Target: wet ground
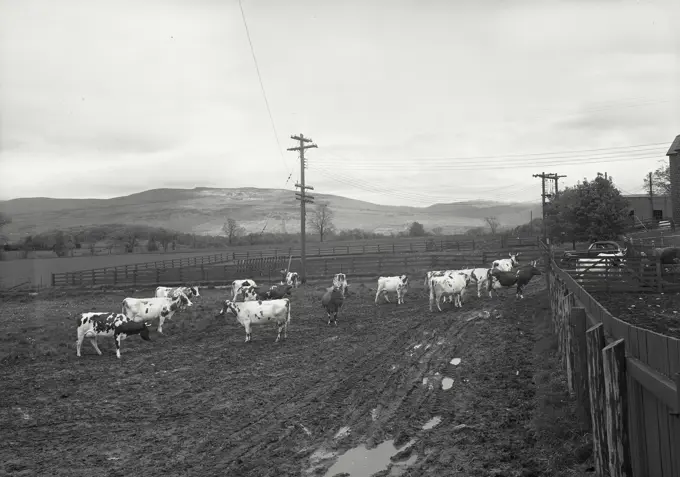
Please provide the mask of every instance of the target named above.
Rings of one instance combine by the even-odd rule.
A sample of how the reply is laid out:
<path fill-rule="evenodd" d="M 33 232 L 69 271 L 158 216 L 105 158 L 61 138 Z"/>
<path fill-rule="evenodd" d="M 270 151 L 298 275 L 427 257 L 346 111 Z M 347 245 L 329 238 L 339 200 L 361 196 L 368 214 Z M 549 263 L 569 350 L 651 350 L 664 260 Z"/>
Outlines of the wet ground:
<path fill-rule="evenodd" d="M 490 476 L 589 475 L 587 435 L 570 430 L 571 404 L 563 389 L 562 372 L 552 360 L 551 341 L 542 324 L 549 323 L 547 297 L 538 279 L 528 286 L 524 300 L 516 300 L 512 289 L 493 299 L 466 295 L 462 311 L 446 307 L 443 313 L 427 311 L 427 298 L 420 289 L 409 292 L 403 305 L 374 305 L 371 290 L 357 285 L 334 327 L 328 327 L 320 302 L 321 289 L 306 287 L 295 291 L 288 340 L 276 344 L 274 327 L 254 328 L 251 343 L 244 343 L 245 332 L 233 317 L 214 317 L 227 290 L 204 290 L 193 306 L 164 324 L 164 336 L 153 330 L 150 343 L 133 336 L 122 343 L 122 359 L 117 360 L 112 339 L 100 339 L 101 357 L 85 341 L 81 359 L 75 356 L 75 315 L 87 311 L 117 311 L 126 292 L 15 299 L 1 304 L 0 313 L 0 475 L 119 476 L 225 475 L 234 476 L 397 476 Z M 584 441 L 585 451 L 573 454 Z M 133 296 L 153 296 L 151 290 Z"/>
<path fill-rule="evenodd" d="M 648 293 L 641 294 L 635 293 L 592 293 L 593 297 L 597 300 L 614 316 L 622 320 L 645 329 L 680 339 L 680 293 L 662 293 L 658 294 Z"/>

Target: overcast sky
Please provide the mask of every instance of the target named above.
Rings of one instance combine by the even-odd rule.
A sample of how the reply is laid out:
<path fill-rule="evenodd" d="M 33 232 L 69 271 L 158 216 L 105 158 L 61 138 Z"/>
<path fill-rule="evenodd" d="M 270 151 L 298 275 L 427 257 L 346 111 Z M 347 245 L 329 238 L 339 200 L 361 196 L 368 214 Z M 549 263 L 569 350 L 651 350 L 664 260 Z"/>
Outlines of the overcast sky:
<path fill-rule="evenodd" d="M 31 196 L 106 198 L 158 187 L 266 187 L 291 189 L 300 174 L 291 134 L 304 133 L 320 146 L 309 151 L 308 183 L 321 193 L 333 193 L 380 203 L 420 205 L 477 198 L 526 201 L 540 198 L 540 181 L 531 175 L 545 171 L 568 175 L 559 184 L 568 185 L 606 171 L 625 192 L 640 193 L 643 174 L 657 167 L 680 128 L 680 1 L 641 1 L 344 0 L 243 0 L 242 4 L 274 125 L 270 119 L 237 0 L 0 0 L 0 199 Z"/>

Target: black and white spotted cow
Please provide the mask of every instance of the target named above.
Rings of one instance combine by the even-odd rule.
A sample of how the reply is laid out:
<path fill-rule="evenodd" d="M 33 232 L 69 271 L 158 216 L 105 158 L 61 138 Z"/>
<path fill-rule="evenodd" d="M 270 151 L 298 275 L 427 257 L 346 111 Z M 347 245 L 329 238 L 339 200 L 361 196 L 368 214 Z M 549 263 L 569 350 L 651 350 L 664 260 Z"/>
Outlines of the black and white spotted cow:
<path fill-rule="evenodd" d="M 136 322 L 123 314 L 119 313 L 93 312 L 83 313 L 77 319 L 77 339 L 76 343 L 77 351 L 77 356 L 81 357 L 81 350 L 83 339 L 88 338 L 96 352 L 100 355 L 103 355 L 97 344 L 97 337 L 113 337 L 116 347 L 116 355 L 120 360 L 120 355 L 121 341 L 130 336 L 139 335 L 144 341 L 150 341 L 148 325 L 142 322 Z"/>
<path fill-rule="evenodd" d="M 136 298 L 132 298 L 128 297 L 123 300 L 122 313 L 137 322 L 147 321 L 159 319 L 159 323 L 157 331 L 162 334 L 162 326 L 165 319 L 171 319 L 175 312 L 179 310 L 182 305 L 192 306 L 191 300 L 180 290 L 176 296 L 172 297 Z"/>
<path fill-rule="evenodd" d="M 232 300 L 236 300 L 237 296 L 239 292 L 242 287 L 249 287 L 247 286 L 258 287 L 255 281 L 251 279 L 242 279 L 240 280 L 234 280 L 232 283 Z"/>
<path fill-rule="evenodd" d="M 285 284 L 290 285 L 294 288 L 298 288 L 299 284 L 300 284 L 300 280 L 299 276 L 297 272 L 287 272 L 285 280 Z"/>
<path fill-rule="evenodd" d="M 408 290 L 409 281 L 407 275 L 400 275 L 402 276 L 378 277 L 378 285 L 375 300 L 375 304 L 378 305 L 378 300 L 381 295 L 384 296 L 385 300 L 389 303 L 388 293 L 396 293 L 397 297 L 397 305 L 404 303 L 403 299 Z"/>

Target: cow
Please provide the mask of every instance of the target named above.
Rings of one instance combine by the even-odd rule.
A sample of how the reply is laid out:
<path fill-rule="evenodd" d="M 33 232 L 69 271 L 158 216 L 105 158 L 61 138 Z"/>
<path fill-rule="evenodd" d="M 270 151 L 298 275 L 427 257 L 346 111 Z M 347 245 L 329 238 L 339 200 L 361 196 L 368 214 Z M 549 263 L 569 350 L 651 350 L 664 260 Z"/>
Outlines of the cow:
<path fill-rule="evenodd" d="M 160 286 L 156 288 L 155 297 L 162 297 L 177 296 L 181 290 L 189 299 L 200 296 L 198 286 L 167 287 Z M 186 306 L 182 304 L 181 308 L 182 310 L 186 308 Z"/>
<path fill-rule="evenodd" d="M 430 286 L 430 298 L 429 303 L 430 311 L 433 312 L 433 304 L 435 301 L 440 312 L 442 310 L 439 302 L 448 297 L 452 297 L 455 301 L 455 306 L 462 307 L 462 303 L 461 299 L 464 294 L 466 288 L 470 281 L 470 276 L 459 272 L 431 278 Z"/>
<path fill-rule="evenodd" d="M 328 288 L 322 297 L 322 307 L 326 310 L 328 317 L 328 326 L 333 321 L 336 327 L 337 325 L 337 316 L 344 302 L 345 296 L 342 287 L 335 286 L 335 284 Z"/>
<path fill-rule="evenodd" d="M 295 288 L 298 288 L 300 281 L 299 276 L 297 272 L 287 272 L 285 280 L 285 284 L 290 285 Z"/>
<path fill-rule="evenodd" d="M 534 261 L 529 264 L 522 267 L 518 270 L 508 272 L 493 268 L 488 270 L 488 289 L 490 297 L 491 295 L 491 289 L 499 289 L 503 287 L 510 287 L 516 284 L 516 298 L 523 298 L 523 289 L 529 282 L 534 275 L 541 275 L 541 271 L 536 268 L 537 261 Z"/>
<path fill-rule="evenodd" d="M 124 315 L 119 313 L 95 312 L 87 312 L 80 315 L 76 320 L 77 330 L 77 339 L 76 343 L 77 353 L 77 357 L 81 357 L 81 350 L 83 339 L 88 338 L 98 355 L 103 355 L 97 344 L 97 338 L 101 336 L 106 337 L 113 337 L 116 345 L 116 355 L 119 360 L 120 356 L 121 341 L 130 336 L 138 334 L 144 341 L 150 341 L 148 325 L 145 323 L 136 322 Z"/>
<path fill-rule="evenodd" d="M 184 293 L 180 291 L 177 296 L 173 297 L 135 298 L 128 297 L 123 300 L 122 313 L 136 322 L 148 321 L 159 318 L 159 323 L 157 331 L 163 335 L 162 326 L 165 319 L 171 319 L 175 312 L 183 305 L 192 306 L 192 303 Z"/>
<path fill-rule="evenodd" d="M 176 296 L 180 290 L 190 299 L 194 297 L 200 297 L 198 286 L 168 287 L 159 286 L 156 289 L 155 297 L 163 297 Z"/>
<path fill-rule="evenodd" d="M 250 286 L 257 287 L 257 285 L 255 281 L 251 279 L 242 279 L 240 280 L 234 280 L 232 283 L 232 300 L 236 300 L 236 298 L 240 288 L 243 286 Z"/>
<path fill-rule="evenodd" d="M 449 274 L 462 272 L 463 273 L 469 273 L 469 270 L 437 270 L 435 271 L 430 271 L 426 273 L 424 284 L 424 289 L 425 287 L 427 293 L 430 293 L 431 279 L 435 277 L 441 277 Z M 453 297 L 449 296 L 447 298 L 449 302 L 452 302 Z"/>
<path fill-rule="evenodd" d="M 492 269 L 496 268 L 502 271 L 511 271 L 515 267 L 519 266 L 519 262 L 517 258 L 522 253 L 518 252 L 514 254 L 508 253 L 510 258 L 506 259 L 502 259 L 496 260 L 492 262 Z"/>
<path fill-rule="evenodd" d="M 490 269 L 486 268 L 476 268 L 471 270 L 471 282 L 477 285 L 478 298 L 481 298 L 481 289 L 487 288 L 488 274 Z M 489 297 L 491 297 L 491 293 L 489 291 Z"/>
<path fill-rule="evenodd" d="M 281 284 L 277 285 L 272 285 L 267 293 L 267 299 L 280 299 L 291 295 L 292 285 L 286 285 Z"/>
<path fill-rule="evenodd" d="M 397 305 L 404 303 L 403 299 L 408 290 L 408 278 L 405 274 L 400 276 L 380 277 L 378 279 L 378 285 L 375 300 L 375 304 L 378 305 L 378 299 L 381 294 L 384 295 L 385 300 L 390 303 L 387 293 L 396 292 L 397 296 Z"/>
<path fill-rule="evenodd" d="M 349 287 L 345 273 L 339 273 L 334 276 L 333 281 L 333 286 L 341 289 L 343 296 L 346 297 L 348 296 L 348 287 Z"/>
<path fill-rule="evenodd" d="M 230 300 L 225 300 L 222 309 L 217 316 L 223 316 L 225 312 L 229 312 L 236 316 L 237 320 L 244 327 L 246 334 L 245 342 L 251 342 L 251 327 L 255 325 L 263 325 L 271 321 L 275 322 L 278 329 L 278 333 L 275 342 L 279 342 L 282 330 L 284 334 L 284 338 L 287 338 L 287 329 L 290 322 L 290 300 L 287 298 L 277 300 L 263 301 L 234 302 Z"/>
<path fill-rule="evenodd" d="M 268 300 L 269 296 L 270 290 L 262 290 L 257 287 L 253 286 L 242 286 L 239 290 L 236 297 L 236 302 L 240 297 L 242 302 L 255 301 L 261 301 Z"/>

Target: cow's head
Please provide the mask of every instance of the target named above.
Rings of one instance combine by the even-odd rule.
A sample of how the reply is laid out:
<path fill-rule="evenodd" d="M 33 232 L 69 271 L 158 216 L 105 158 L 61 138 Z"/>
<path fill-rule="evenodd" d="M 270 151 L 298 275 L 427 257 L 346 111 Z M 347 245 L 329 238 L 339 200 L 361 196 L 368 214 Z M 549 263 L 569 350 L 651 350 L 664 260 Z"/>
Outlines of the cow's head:
<path fill-rule="evenodd" d="M 197 297 L 200 296 L 198 288 L 198 286 L 193 286 L 188 288 L 190 289 L 190 290 L 193 295 Z"/>
<path fill-rule="evenodd" d="M 518 257 L 520 256 L 521 252 L 514 253 L 516 254 L 509 253 L 509 257 L 512 265 L 513 267 L 517 267 L 519 264 Z"/>
<path fill-rule="evenodd" d="M 139 334 L 142 339 L 146 341 L 151 341 L 149 331 L 149 327 L 150 327 L 149 323 L 144 323 L 142 328 Z"/>
<path fill-rule="evenodd" d="M 223 306 L 222 308 L 218 314 L 218 316 L 222 316 L 226 313 L 224 312 L 229 312 L 233 314 L 233 315 L 237 315 L 239 309 L 238 305 L 230 300 L 229 301 L 228 299 L 224 301 Z"/>

